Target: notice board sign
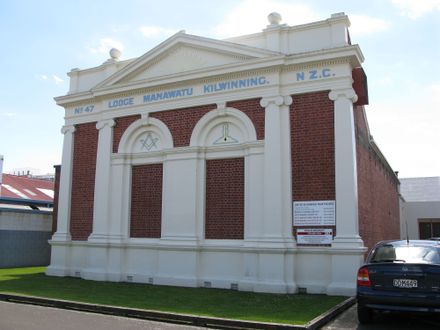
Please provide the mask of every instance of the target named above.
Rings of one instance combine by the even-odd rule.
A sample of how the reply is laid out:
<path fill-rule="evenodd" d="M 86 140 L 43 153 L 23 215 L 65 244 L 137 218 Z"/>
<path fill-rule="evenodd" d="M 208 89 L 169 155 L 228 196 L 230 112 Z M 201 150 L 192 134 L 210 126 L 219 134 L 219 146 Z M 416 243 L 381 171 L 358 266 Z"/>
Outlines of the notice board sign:
<path fill-rule="evenodd" d="M 329 245 L 332 243 L 333 233 L 333 229 L 315 228 L 309 228 L 305 229 L 297 229 L 297 244 L 301 244 L 306 245 L 308 244 L 313 245 Z"/>
<path fill-rule="evenodd" d="M 329 200 L 327 201 L 309 201 L 293 202 L 293 214 L 294 226 L 332 226 L 336 225 L 335 216 L 335 200 Z"/>

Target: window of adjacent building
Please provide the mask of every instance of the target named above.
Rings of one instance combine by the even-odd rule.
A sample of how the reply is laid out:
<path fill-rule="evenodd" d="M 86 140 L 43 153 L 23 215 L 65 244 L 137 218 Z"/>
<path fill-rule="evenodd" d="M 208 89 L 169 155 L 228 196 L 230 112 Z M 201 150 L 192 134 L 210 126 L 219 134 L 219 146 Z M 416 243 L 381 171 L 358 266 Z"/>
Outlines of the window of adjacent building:
<path fill-rule="evenodd" d="M 420 239 L 427 239 L 433 237 L 440 237 L 440 219 L 419 219 L 419 235 Z"/>

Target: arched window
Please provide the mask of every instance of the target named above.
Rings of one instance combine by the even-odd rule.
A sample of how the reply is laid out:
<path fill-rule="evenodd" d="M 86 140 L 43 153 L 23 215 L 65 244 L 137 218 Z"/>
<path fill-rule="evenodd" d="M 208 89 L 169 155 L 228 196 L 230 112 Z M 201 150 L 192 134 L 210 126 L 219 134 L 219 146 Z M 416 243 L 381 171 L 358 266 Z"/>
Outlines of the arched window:
<path fill-rule="evenodd" d="M 234 108 L 219 108 L 208 113 L 200 119 L 193 131 L 190 142 L 190 147 L 203 147 L 205 161 L 202 168 L 204 175 L 204 238 L 209 239 L 245 239 L 245 230 L 246 205 L 248 201 L 246 190 L 246 183 L 249 179 L 246 169 L 248 161 L 249 149 L 257 141 L 255 128 L 252 122 L 246 114 Z"/>
<path fill-rule="evenodd" d="M 159 120 L 154 118 L 144 117 L 132 123 L 124 133 L 119 144 L 118 153 L 124 155 L 124 171 L 129 173 L 130 194 L 131 196 L 129 203 L 129 237 L 136 238 L 161 238 L 162 211 L 163 169 L 163 150 L 169 149 L 173 148 L 172 136 L 166 125 Z"/>

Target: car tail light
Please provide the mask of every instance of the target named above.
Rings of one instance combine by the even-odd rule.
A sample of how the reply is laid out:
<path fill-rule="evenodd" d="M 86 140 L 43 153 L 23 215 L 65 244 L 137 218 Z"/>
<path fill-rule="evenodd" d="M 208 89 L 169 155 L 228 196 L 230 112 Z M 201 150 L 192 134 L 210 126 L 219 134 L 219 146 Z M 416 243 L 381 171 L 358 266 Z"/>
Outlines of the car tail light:
<path fill-rule="evenodd" d="M 371 286 L 368 269 L 367 267 L 362 267 L 364 268 L 360 268 L 357 275 L 357 285 L 360 286 L 364 286 L 368 287 Z"/>

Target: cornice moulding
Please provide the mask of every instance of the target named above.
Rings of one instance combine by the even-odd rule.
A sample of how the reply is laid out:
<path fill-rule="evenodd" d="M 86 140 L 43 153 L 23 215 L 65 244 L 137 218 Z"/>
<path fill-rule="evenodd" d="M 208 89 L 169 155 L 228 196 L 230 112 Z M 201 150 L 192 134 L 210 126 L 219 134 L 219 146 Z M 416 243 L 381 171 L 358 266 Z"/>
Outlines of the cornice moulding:
<path fill-rule="evenodd" d="M 89 68 L 83 69 L 73 69 L 69 72 L 66 74 L 69 76 L 73 75 L 77 75 L 79 73 L 83 73 L 98 72 L 103 70 L 109 64 L 101 64 L 101 65 Z M 116 62 L 117 63 L 112 63 L 112 65 L 116 64 L 116 65 L 121 67 L 121 69 L 132 62 L 132 61 L 136 60 L 136 58 L 132 58 L 130 59 L 124 60 Z"/>
<path fill-rule="evenodd" d="M 63 106 L 67 106 L 68 103 L 77 103 L 88 100 L 92 99 L 94 96 L 92 92 L 90 91 L 86 91 L 88 92 L 83 92 L 72 94 L 63 95 L 63 96 L 54 97 L 54 101 L 55 100 L 57 105 Z"/>
<path fill-rule="evenodd" d="M 308 30 L 315 29 L 323 27 L 327 27 L 332 24 L 338 22 L 343 22 L 347 23 L 347 26 L 350 26 L 350 22 L 347 15 L 340 15 L 342 16 L 333 17 L 320 21 L 303 24 L 292 26 L 281 26 L 277 28 L 283 33 L 288 32 L 303 31 Z M 259 32 L 242 36 L 232 37 L 224 39 L 225 41 L 232 42 L 241 40 L 246 39 L 257 39 L 263 37 L 265 33 L 266 29 L 262 32 Z"/>
<path fill-rule="evenodd" d="M 284 55 L 274 57 L 251 60 L 244 62 L 229 64 L 215 67 L 211 67 L 198 70 L 157 77 L 148 80 L 136 81 L 118 85 L 114 85 L 97 88 L 92 90 L 95 96 L 106 95 L 110 91 L 117 89 L 124 91 L 128 89 L 133 89 L 158 88 L 165 85 L 169 85 L 177 83 L 181 84 L 198 81 L 204 79 L 215 79 L 216 76 L 227 74 L 239 73 L 276 66 L 284 64 Z"/>
<path fill-rule="evenodd" d="M 339 61 L 339 60 L 351 63 L 353 67 L 360 66 L 363 61 L 364 61 L 364 57 L 358 45 L 347 46 L 327 49 L 316 51 L 287 55 L 285 61 L 285 65 L 295 65 L 299 67 L 302 65 L 308 65 L 312 62 L 319 62 L 332 60 L 333 61 Z"/>
<path fill-rule="evenodd" d="M 155 78 L 141 81 L 136 81 L 118 85 L 105 86 L 88 91 L 56 97 L 54 99 L 58 105 L 65 107 L 99 102 L 105 98 L 140 94 L 144 92 L 154 91 L 182 86 L 192 83 L 205 83 L 225 79 L 226 75 L 229 79 L 234 76 L 238 77 L 261 73 L 262 71 L 269 72 L 279 72 L 323 65 L 349 63 L 354 67 L 360 65 L 364 58 L 358 45 L 348 46 L 290 55 L 281 55 L 264 58 L 260 58 L 237 63 L 229 64 L 212 68 L 206 68 L 190 72 L 179 73 Z"/>

